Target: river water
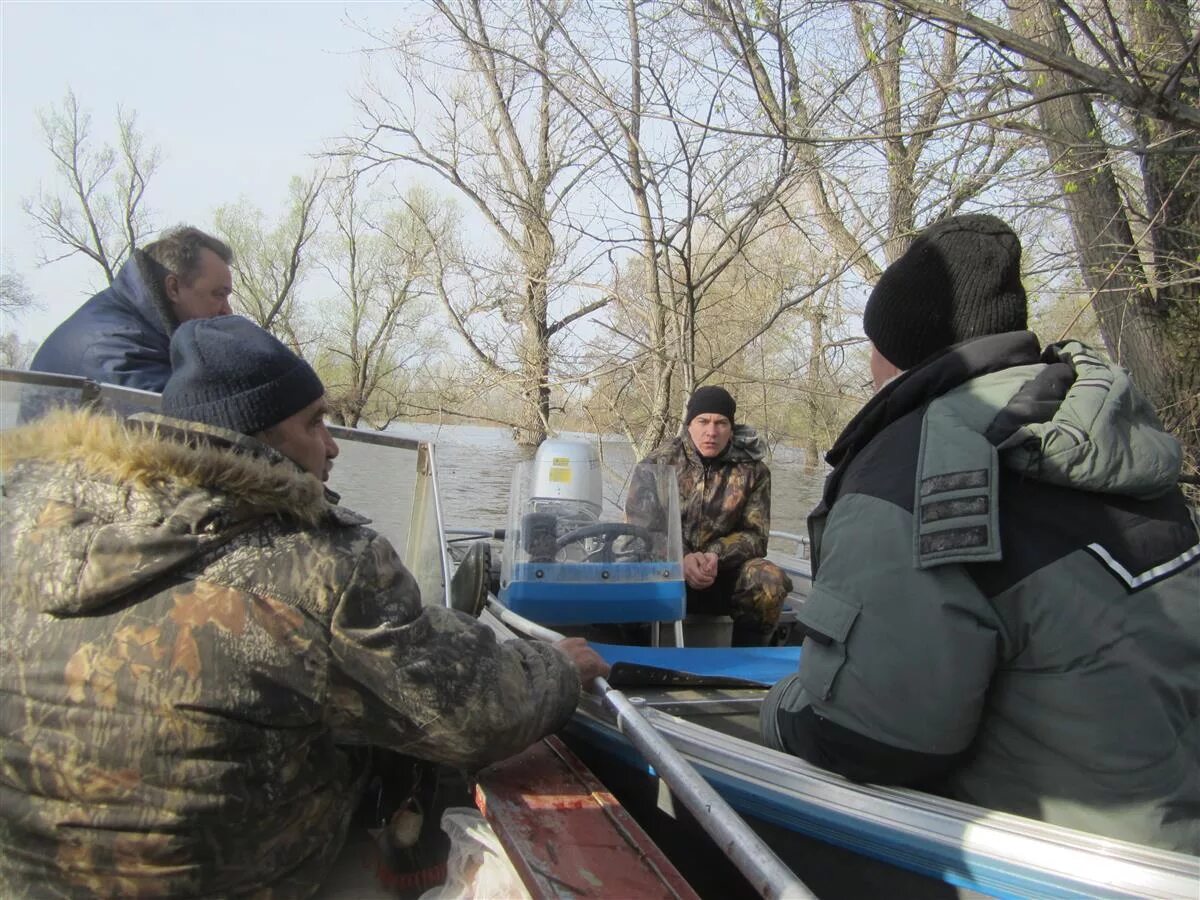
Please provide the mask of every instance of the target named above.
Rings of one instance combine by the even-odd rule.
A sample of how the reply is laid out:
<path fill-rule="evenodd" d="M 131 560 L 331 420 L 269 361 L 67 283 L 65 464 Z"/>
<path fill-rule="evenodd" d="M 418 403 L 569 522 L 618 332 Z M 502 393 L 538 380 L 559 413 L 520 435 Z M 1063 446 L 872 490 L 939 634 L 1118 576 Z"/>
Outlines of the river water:
<path fill-rule="evenodd" d="M 488 529 L 505 527 L 510 483 L 517 463 L 532 458 L 533 450 L 517 446 L 506 429 L 468 425 L 441 425 L 405 423 L 393 426 L 389 433 L 435 444 L 445 525 Z M 343 496 L 343 504 L 371 516 L 384 534 L 397 539 L 399 523 L 391 520 L 407 513 L 407 508 L 394 510 L 391 500 L 411 489 L 411 480 L 399 469 L 410 470 L 411 462 L 398 465 L 396 452 L 344 441 L 329 484 Z M 806 472 L 802 452 L 792 447 L 779 447 L 769 462 L 772 473 L 772 529 L 801 534 L 806 533 L 805 518 L 819 499 L 824 472 Z M 631 470 L 636 461 L 630 444 L 614 435 L 564 433 L 560 437 L 591 441 L 599 450 L 604 478 L 605 517 L 619 516 Z"/>
<path fill-rule="evenodd" d="M 415 440 L 434 442 L 445 526 L 493 529 L 505 527 L 512 475 L 518 462 L 532 458 L 533 449 L 516 446 L 508 429 L 482 426 L 402 423 L 389 428 L 390 433 Z M 344 440 L 329 486 L 343 495 L 343 505 L 369 516 L 379 530 L 399 548 L 405 547 L 416 471 L 416 453 Z M 799 534 L 806 534 L 805 517 L 819 499 L 824 473 L 806 471 L 802 450 L 781 445 L 769 462 L 772 472 L 772 529 Z M 604 518 L 620 519 L 629 476 L 636 460 L 630 444 L 618 436 L 566 432 L 560 437 L 591 441 L 599 451 L 603 474 Z M 6 381 L 0 383 L 0 430 L 16 425 L 23 395 L 34 389 Z M 77 392 L 40 389 L 56 402 L 75 402 Z"/>

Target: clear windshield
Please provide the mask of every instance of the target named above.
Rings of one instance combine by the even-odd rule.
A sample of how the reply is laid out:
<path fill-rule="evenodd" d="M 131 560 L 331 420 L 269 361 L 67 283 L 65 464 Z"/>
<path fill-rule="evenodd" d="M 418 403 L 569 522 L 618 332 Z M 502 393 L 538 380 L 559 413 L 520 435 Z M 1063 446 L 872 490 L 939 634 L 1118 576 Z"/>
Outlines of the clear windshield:
<path fill-rule="evenodd" d="M 634 468 L 624 515 L 605 517 L 598 506 L 586 499 L 544 495 L 546 480 L 538 470 L 538 461 L 528 461 L 517 465 L 512 482 L 501 577 L 502 587 L 531 573 L 529 567 L 557 563 L 585 564 L 554 571 L 576 582 L 661 581 L 680 578 L 682 554 L 681 528 L 676 477 L 672 467 L 640 464 Z M 615 563 L 643 563 L 655 565 L 611 565 Z"/>

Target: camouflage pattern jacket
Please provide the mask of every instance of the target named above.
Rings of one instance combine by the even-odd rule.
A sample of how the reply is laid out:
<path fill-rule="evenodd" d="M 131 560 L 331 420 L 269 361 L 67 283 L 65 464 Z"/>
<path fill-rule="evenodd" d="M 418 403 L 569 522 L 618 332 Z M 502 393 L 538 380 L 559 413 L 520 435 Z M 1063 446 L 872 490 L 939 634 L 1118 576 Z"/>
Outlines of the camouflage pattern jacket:
<path fill-rule="evenodd" d="M 677 475 L 684 553 L 713 552 L 718 556 L 720 570 L 737 569 L 748 560 L 765 557 L 770 529 L 771 482 L 769 469 L 763 461 L 762 440 L 753 429 L 738 424 L 729 446 L 717 457 L 705 461 L 686 432 L 649 454 L 642 463 L 674 466 Z M 630 521 L 647 523 L 652 530 L 659 528 L 663 510 L 652 484 L 643 484 L 635 480 L 628 495 L 625 513 Z"/>
<path fill-rule="evenodd" d="M 363 746 L 374 745 L 469 769 L 510 755 L 562 725 L 577 701 L 580 681 L 566 657 L 550 646 L 505 641 L 468 617 L 443 608 L 421 607 L 417 585 L 388 542 L 363 526 L 365 519 L 331 504 L 320 482 L 256 440 L 152 415 L 139 423 L 74 411 L 4 435 L 4 501 L 0 511 L 3 629 L 0 633 L 0 894 L 44 896 L 307 896 L 315 892 L 342 843 L 365 776 Z"/>

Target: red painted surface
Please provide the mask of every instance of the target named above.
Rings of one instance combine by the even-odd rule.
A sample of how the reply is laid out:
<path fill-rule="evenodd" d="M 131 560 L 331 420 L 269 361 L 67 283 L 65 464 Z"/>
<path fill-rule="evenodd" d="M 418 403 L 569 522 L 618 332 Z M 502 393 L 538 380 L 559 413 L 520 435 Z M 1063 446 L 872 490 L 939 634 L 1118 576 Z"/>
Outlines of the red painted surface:
<path fill-rule="evenodd" d="M 614 797 L 556 737 L 541 741 L 519 755 L 479 772 L 475 801 L 493 828 L 533 898 L 601 897 L 610 898 L 699 898 L 675 868 Z"/>

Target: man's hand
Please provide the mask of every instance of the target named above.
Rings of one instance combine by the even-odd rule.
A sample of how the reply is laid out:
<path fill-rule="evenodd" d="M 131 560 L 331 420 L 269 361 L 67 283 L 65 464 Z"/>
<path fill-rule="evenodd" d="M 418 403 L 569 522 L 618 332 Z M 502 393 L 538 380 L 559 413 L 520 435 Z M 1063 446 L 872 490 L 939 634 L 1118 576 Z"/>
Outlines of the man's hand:
<path fill-rule="evenodd" d="M 585 639 L 577 637 L 569 637 L 556 642 L 554 646 L 566 655 L 576 668 L 584 688 L 589 688 L 596 677 L 607 677 L 610 671 L 610 666 L 602 657 L 589 647 Z"/>
<path fill-rule="evenodd" d="M 685 582 L 690 587 L 696 590 L 702 590 L 711 586 L 716 579 L 718 567 L 718 559 L 715 553 L 696 552 L 685 555 L 683 559 L 683 569 Z"/>

